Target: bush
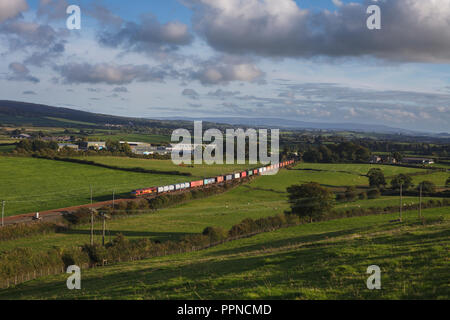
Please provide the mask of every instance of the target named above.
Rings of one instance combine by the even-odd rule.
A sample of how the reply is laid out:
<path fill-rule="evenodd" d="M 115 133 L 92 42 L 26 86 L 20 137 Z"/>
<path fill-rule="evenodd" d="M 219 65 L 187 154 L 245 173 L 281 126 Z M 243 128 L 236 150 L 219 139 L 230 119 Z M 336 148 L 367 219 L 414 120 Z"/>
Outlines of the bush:
<path fill-rule="evenodd" d="M 72 213 L 65 214 L 64 217 L 70 224 L 74 225 L 87 224 L 91 222 L 91 217 L 93 213 L 94 215 L 94 221 L 97 217 L 97 213 L 91 209 L 89 208 L 79 208 L 76 212 Z"/>
<path fill-rule="evenodd" d="M 361 192 L 363 193 L 360 193 L 358 197 L 360 201 L 361 200 L 365 200 L 369 197 L 368 196 L 366 192 Z"/>
<path fill-rule="evenodd" d="M 24 237 L 29 237 L 40 234 L 45 234 L 52 233 L 67 229 L 67 227 L 62 224 L 49 223 L 45 223 L 39 222 L 40 223 L 24 224 L 20 224 L 10 225 L 0 228 L 0 241 L 12 240 Z"/>
<path fill-rule="evenodd" d="M 372 189 L 367 192 L 367 195 L 368 199 L 376 199 L 381 197 L 381 192 L 377 189 Z"/>
<path fill-rule="evenodd" d="M 205 230 L 201 233 L 205 236 L 209 237 L 210 241 L 213 242 L 213 243 L 222 241 L 226 239 L 228 235 L 227 231 L 224 229 L 220 227 L 208 227 L 204 229 Z"/>

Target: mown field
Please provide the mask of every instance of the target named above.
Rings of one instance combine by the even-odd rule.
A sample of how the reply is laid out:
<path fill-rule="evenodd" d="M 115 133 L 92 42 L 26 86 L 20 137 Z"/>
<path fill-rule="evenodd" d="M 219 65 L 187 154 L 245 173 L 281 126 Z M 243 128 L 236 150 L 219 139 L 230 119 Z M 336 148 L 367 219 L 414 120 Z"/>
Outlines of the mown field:
<path fill-rule="evenodd" d="M 440 209 L 429 209 L 423 212 L 430 220 L 444 215 L 444 221 L 437 220 L 427 225 L 420 224 L 413 214 L 407 215 L 403 223 L 389 223 L 396 215 L 382 215 L 343 219 L 297 226 L 227 243 L 204 251 L 162 257 L 82 271 L 82 290 L 69 291 L 65 284 L 68 275 L 52 276 L 29 282 L 7 290 L 0 290 L 0 299 L 245 299 L 450 299 L 448 252 L 450 237 L 448 210 Z M 378 265 L 381 269 L 381 290 L 368 290 L 366 286 L 367 275 L 366 270 L 369 265 Z"/>

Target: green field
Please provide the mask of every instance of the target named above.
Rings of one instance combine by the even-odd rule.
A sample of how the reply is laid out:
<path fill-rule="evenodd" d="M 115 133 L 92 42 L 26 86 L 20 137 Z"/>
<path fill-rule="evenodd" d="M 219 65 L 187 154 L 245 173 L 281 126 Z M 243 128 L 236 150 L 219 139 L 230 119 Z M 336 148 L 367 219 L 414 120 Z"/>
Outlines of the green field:
<path fill-rule="evenodd" d="M 413 176 L 413 182 L 416 186 L 422 182 L 426 180 L 426 181 L 430 181 L 434 183 L 435 185 L 440 187 L 444 187 L 445 185 L 446 180 L 450 177 L 450 173 L 448 172 L 437 172 L 426 175 Z"/>
<path fill-rule="evenodd" d="M 210 166 L 203 177 L 201 168 L 180 168 L 180 170 L 169 161 L 151 160 L 144 160 L 148 167 L 156 170 L 192 172 L 198 176 L 186 177 L 187 176 L 138 173 L 108 169 L 87 165 L 31 158 L 7 157 L 0 157 L 0 199 L 7 200 L 6 216 L 24 213 L 54 209 L 90 203 L 90 185 L 92 185 L 94 202 L 111 200 L 114 189 L 117 196 L 129 197 L 133 189 L 171 184 L 209 177 L 208 174 L 214 175 L 224 173 L 232 172 L 238 168 L 247 166 Z M 132 163 L 133 159 L 123 158 L 116 160 L 125 166 L 128 161 Z M 134 163 L 128 167 L 135 167 Z"/>
<path fill-rule="evenodd" d="M 201 178 L 222 175 L 246 169 L 255 168 L 256 165 L 231 165 L 226 164 L 220 165 L 196 165 L 182 166 L 176 165 L 170 160 L 154 160 L 130 158 L 122 157 L 91 156 L 87 157 L 78 157 L 76 158 L 103 164 L 120 167 L 129 168 L 136 168 L 134 167 L 143 168 L 148 170 L 169 171 L 178 171 L 184 173 L 191 173 L 193 176 Z"/>
<path fill-rule="evenodd" d="M 426 169 L 395 166 L 386 165 L 370 164 L 324 164 L 307 163 L 299 165 L 302 168 L 307 169 L 324 170 L 330 172 L 346 172 L 354 174 L 366 175 L 371 168 L 380 168 L 383 172 L 386 177 L 389 177 L 403 173 L 403 174 L 419 172 L 426 172 Z"/>
<path fill-rule="evenodd" d="M 119 195 L 129 196 L 132 189 L 178 182 L 182 182 L 192 177 L 138 173 L 107 169 L 92 166 L 40 159 L 11 157 L 0 157 L 0 175 L 1 179 L 0 190 L 0 199 L 6 200 L 6 216 L 17 214 L 61 208 L 75 205 L 86 204 L 90 202 L 90 185 L 92 185 L 94 201 L 103 201 L 111 199 L 113 190 Z"/>
<path fill-rule="evenodd" d="M 16 147 L 16 145 L 0 145 L 0 153 L 7 153 L 13 151 Z"/>
<path fill-rule="evenodd" d="M 65 285 L 67 275 L 52 276 L 29 282 L 8 290 L 0 290 L 0 299 L 225 299 L 450 299 L 448 252 L 450 241 L 448 210 L 432 209 L 423 212 L 428 218 L 445 215 L 445 222 L 422 226 L 412 214 L 406 217 L 404 223 L 388 223 L 396 215 L 382 215 L 343 219 L 297 226 L 227 243 L 204 251 L 160 257 L 131 263 L 124 263 L 82 272 L 82 290 L 69 291 Z M 366 288 L 367 275 L 366 270 L 369 265 L 378 265 L 381 269 L 382 289 L 371 291 Z"/>
<path fill-rule="evenodd" d="M 122 233 L 132 239 L 147 237 L 157 240 L 163 240 L 175 239 L 190 233 L 201 233 L 206 226 L 219 226 L 228 228 L 246 218 L 256 218 L 274 215 L 288 209 L 286 188 L 292 184 L 312 181 L 316 181 L 325 185 L 342 186 L 360 176 L 338 172 L 334 174 L 322 173 L 304 178 L 308 171 L 296 170 L 281 170 L 277 175 L 259 177 L 247 185 L 243 185 L 224 194 L 216 195 L 212 197 L 194 201 L 161 210 L 154 214 L 147 214 L 110 221 L 108 225 L 109 234 L 113 236 L 118 233 Z M 5 250 L 17 247 L 32 247 L 38 250 L 50 249 L 54 246 L 84 245 L 89 239 L 89 226 L 83 226 L 69 232 L 45 235 L 4 242 L 0 244 L 0 250 Z M 383 208 L 390 205 L 399 205 L 399 198 L 396 196 L 379 199 L 359 201 L 337 205 L 336 209 L 346 209 L 356 207 L 379 207 Z M 95 225 L 96 241 L 100 241 L 101 225 Z M 419 200 L 414 197 L 405 197 L 404 203 L 415 203 Z M 302 164 L 296 167 L 302 167 Z"/>
<path fill-rule="evenodd" d="M 171 137 L 164 135 L 140 134 L 137 133 L 133 134 L 118 133 L 120 134 L 114 134 L 110 135 L 106 134 L 96 134 L 89 136 L 89 141 L 103 141 L 110 140 L 117 141 L 140 142 L 160 144 L 166 144 L 171 143 Z"/>

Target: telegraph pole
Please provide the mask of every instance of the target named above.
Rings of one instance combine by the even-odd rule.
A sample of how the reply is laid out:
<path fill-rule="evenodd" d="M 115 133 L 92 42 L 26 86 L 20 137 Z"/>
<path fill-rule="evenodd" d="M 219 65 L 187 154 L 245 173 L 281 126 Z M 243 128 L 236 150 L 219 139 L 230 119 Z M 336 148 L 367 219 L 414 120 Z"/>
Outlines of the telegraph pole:
<path fill-rule="evenodd" d="M 102 245 L 105 246 L 105 238 L 106 222 L 106 216 L 104 212 L 103 215 L 103 225 L 102 240 Z"/>
<path fill-rule="evenodd" d="M 90 207 L 91 213 L 91 232 L 90 239 L 91 247 L 94 243 L 94 239 L 93 235 L 94 231 L 94 215 L 92 206 L 93 202 L 92 197 L 93 192 L 92 189 L 92 185 L 90 186 L 91 202 L 91 209 Z"/>
<path fill-rule="evenodd" d="M 113 198 L 112 207 L 114 213 L 115 207 L 115 190 L 113 190 Z"/>
<path fill-rule="evenodd" d="M 402 222 L 402 206 L 403 208 L 402 201 L 402 188 L 403 184 L 400 184 L 400 222 Z"/>
<path fill-rule="evenodd" d="M 421 219 L 422 215 L 421 209 L 423 208 L 421 208 L 422 202 L 422 188 L 423 186 L 421 182 L 420 187 L 419 203 L 419 219 Z"/>
<path fill-rule="evenodd" d="M 4 227 L 4 212 L 5 202 L 6 201 L 2 200 L 2 213 L 1 222 L 1 226 Z"/>

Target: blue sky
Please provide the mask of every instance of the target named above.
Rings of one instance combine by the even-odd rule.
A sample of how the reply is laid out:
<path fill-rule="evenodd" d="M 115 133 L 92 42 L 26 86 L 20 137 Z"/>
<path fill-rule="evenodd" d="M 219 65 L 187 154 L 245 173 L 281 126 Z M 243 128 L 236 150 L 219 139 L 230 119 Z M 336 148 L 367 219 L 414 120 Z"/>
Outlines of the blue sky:
<path fill-rule="evenodd" d="M 449 28 L 450 0 L 432 1 L 409 0 L 351 1 L 341 0 L 168 0 L 164 1 L 74 0 L 0 0 L 0 98 L 33 102 L 110 114 L 152 118 L 176 116 L 203 117 L 225 116 L 248 117 L 275 117 L 320 122 L 348 122 L 374 124 L 434 132 L 449 132 L 450 122 L 450 37 Z M 70 4 L 79 4 L 82 14 L 82 30 L 67 30 L 65 8 Z M 372 3 L 381 7 L 382 29 L 369 31 L 366 26 L 366 9 Z"/>

